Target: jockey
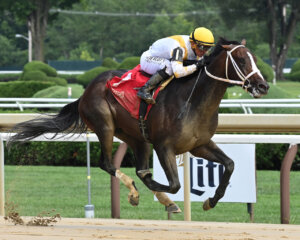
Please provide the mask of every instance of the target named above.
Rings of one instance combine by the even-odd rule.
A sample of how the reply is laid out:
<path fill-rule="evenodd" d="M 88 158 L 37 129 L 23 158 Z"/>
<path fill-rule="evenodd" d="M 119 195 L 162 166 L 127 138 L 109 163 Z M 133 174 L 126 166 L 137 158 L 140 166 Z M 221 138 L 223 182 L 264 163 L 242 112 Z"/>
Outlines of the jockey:
<path fill-rule="evenodd" d="M 189 75 L 205 65 L 203 56 L 214 44 L 214 37 L 212 33 L 209 29 L 202 27 L 198 27 L 189 35 L 177 35 L 164 38 L 158 40 L 152 44 L 149 49 L 142 54 L 140 62 L 141 70 L 151 75 L 153 75 L 139 91 L 138 90 L 137 96 L 144 100 L 149 104 L 155 104 L 155 101 L 150 93 L 160 82 L 167 79 L 174 74 L 175 77 L 178 78 Z M 194 60 L 195 63 L 187 66 L 183 66 L 183 60 Z"/>

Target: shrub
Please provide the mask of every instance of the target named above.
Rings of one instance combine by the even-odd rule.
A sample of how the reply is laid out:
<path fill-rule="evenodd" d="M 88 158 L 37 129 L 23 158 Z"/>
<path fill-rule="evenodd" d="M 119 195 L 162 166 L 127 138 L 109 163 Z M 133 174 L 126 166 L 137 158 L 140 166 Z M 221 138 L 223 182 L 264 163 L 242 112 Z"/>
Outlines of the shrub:
<path fill-rule="evenodd" d="M 54 82 L 56 85 L 63 86 L 67 86 L 67 84 L 68 84 L 66 79 L 55 77 L 47 77 L 46 81 Z"/>
<path fill-rule="evenodd" d="M 1 82 L 0 85 L 0 97 L 32 97 L 34 93 L 43 89 L 50 87 L 54 85 L 55 84 L 50 82 L 30 81 L 14 81 L 10 82 Z"/>
<path fill-rule="evenodd" d="M 44 72 L 37 70 L 32 70 L 34 71 L 24 72 L 24 74 L 22 76 L 22 80 L 32 80 L 50 82 L 54 82 L 56 85 L 65 86 L 67 85 L 67 81 L 65 79 L 56 77 L 47 76 Z"/>
<path fill-rule="evenodd" d="M 97 67 L 92 69 L 77 77 L 77 82 L 85 87 L 100 74 L 110 69 L 105 67 L 100 66 L 102 67 Z"/>
<path fill-rule="evenodd" d="M 291 74 L 292 73 L 300 72 L 300 59 L 298 59 L 293 65 L 291 70 Z"/>
<path fill-rule="evenodd" d="M 258 170 L 280 170 L 282 161 L 290 145 L 286 144 L 256 144 L 256 165 Z M 299 149 L 296 156 L 292 166 L 292 170 L 299 170 L 300 153 L 300 149 Z"/>
<path fill-rule="evenodd" d="M 113 69 L 116 69 L 118 67 L 119 63 L 112 59 L 113 58 L 108 57 L 104 59 L 102 63 L 102 66 L 105 67 Z"/>
<path fill-rule="evenodd" d="M 24 70 L 21 76 L 20 75 L 20 80 L 34 80 L 39 81 L 52 82 L 56 84 L 56 85 L 65 86 L 67 85 L 67 81 L 65 79 L 57 77 L 57 73 L 55 69 L 48 65 L 42 62 L 38 61 L 33 61 L 29 63 L 28 63 L 24 66 Z"/>
<path fill-rule="evenodd" d="M 291 70 L 291 73 L 284 76 L 289 80 L 294 81 L 300 81 L 300 70 L 298 71 L 296 71 L 292 72 Z"/>
<path fill-rule="evenodd" d="M 40 165 L 63 166 L 86 166 L 86 142 L 29 142 L 18 146 L 12 146 L 12 147 L 8 154 L 6 147 L 5 150 L 5 156 L 6 164 L 11 165 Z M 90 154 L 91 166 L 95 167 L 99 167 L 100 152 L 99 143 L 95 142 L 90 142 Z M 130 149 L 128 149 L 121 166 L 127 166 L 134 167 L 134 157 Z M 113 154 L 115 153 L 120 143 L 113 143 Z"/>
<path fill-rule="evenodd" d="M 14 81 L 18 79 L 19 79 L 20 75 L 19 73 L 15 74 L 0 74 L 0 82 L 3 82 Z"/>
<path fill-rule="evenodd" d="M 140 57 L 130 57 L 126 58 L 122 61 L 118 67 L 118 69 L 128 69 L 128 70 L 132 69 L 138 65 L 139 63 L 140 65 Z"/>
<path fill-rule="evenodd" d="M 300 59 L 298 59 L 293 65 L 291 69 L 291 72 L 290 73 L 285 75 L 285 78 L 289 79 L 287 80 L 296 81 L 300 81 Z"/>
<path fill-rule="evenodd" d="M 268 64 L 264 62 L 261 58 L 257 56 L 256 59 L 257 57 L 257 66 L 261 72 L 261 73 L 265 79 L 266 81 L 271 82 L 273 81 L 274 77 L 274 73 L 272 67 Z"/>
<path fill-rule="evenodd" d="M 28 71 L 24 72 L 21 78 L 21 80 L 33 80 L 42 81 L 46 81 L 47 77 L 47 75 L 43 72 L 38 70 L 34 70 L 32 71 Z"/>
<path fill-rule="evenodd" d="M 56 69 L 40 61 L 34 61 L 27 63 L 24 67 L 23 73 L 24 72 L 38 71 L 36 70 L 44 72 L 47 76 L 56 77 L 57 75 Z"/>
<path fill-rule="evenodd" d="M 72 98 L 78 98 L 83 94 L 84 90 L 82 86 L 83 85 L 75 84 L 71 84 L 67 87 L 61 86 L 53 86 L 39 91 L 32 96 L 35 98 L 68 98 L 68 87 L 70 87 L 72 88 Z"/>

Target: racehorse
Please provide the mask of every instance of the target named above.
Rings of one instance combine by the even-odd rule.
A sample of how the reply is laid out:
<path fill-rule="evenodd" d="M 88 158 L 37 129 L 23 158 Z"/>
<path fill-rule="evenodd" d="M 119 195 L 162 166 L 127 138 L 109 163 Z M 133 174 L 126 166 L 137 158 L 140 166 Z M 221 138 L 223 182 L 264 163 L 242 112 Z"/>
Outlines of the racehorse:
<path fill-rule="evenodd" d="M 147 121 L 148 135 L 149 139 L 145 139 L 139 128 L 139 121 L 133 118 L 118 102 L 106 86 L 107 81 L 114 77 L 123 75 L 126 71 L 112 70 L 101 74 L 89 84 L 82 96 L 77 100 L 63 107 L 58 114 L 47 117 L 42 117 L 17 124 L 11 131 L 18 133 L 10 138 L 8 144 L 19 141 L 27 141 L 45 133 L 52 133 L 57 134 L 63 132 L 68 133 L 76 131 L 82 133 L 88 128 L 95 132 L 99 140 L 101 149 L 101 155 L 99 163 L 100 168 L 121 180 L 129 188 L 128 200 L 133 205 L 137 205 L 139 200 L 139 194 L 132 179 L 113 166 L 112 161 L 112 151 L 113 137 L 115 136 L 128 144 L 133 150 L 136 160 L 136 174 L 151 191 L 155 194 L 159 201 L 173 212 L 181 211 L 174 202 L 170 200 L 165 193 L 175 193 L 180 189 L 176 161 L 176 155 L 188 152 L 195 156 L 223 164 L 225 168 L 221 181 L 215 192 L 214 196 L 206 200 L 203 205 L 204 211 L 213 208 L 224 195 L 227 186 L 234 169 L 234 163 L 211 139 L 215 132 L 218 124 L 218 113 L 219 105 L 227 88 L 231 84 L 241 85 L 247 92 L 255 98 L 267 94 L 269 87 L 256 65 L 256 58 L 244 45 L 236 41 L 229 41 L 221 37 L 213 51 L 207 58 L 207 67 L 191 75 L 178 79 L 173 79 L 164 90 L 159 93 L 156 99 L 156 103 L 149 112 Z M 170 185 L 163 185 L 153 180 L 149 167 L 150 145 L 152 143 Z"/>

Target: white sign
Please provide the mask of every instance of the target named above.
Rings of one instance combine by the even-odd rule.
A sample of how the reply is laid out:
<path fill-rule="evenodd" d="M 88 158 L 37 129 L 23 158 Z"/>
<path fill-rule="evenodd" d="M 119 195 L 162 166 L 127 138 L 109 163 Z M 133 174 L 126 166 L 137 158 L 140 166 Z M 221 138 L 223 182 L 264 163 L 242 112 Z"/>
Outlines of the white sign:
<path fill-rule="evenodd" d="M 255 168 L 255 144 L 217 144 L 235 163 L 235 168 L 224 196 L 219 202 L 231 202 L 252 203 L 256 203 L 256 191 Z M 191 190 L 190 201 L 204 201 L 208 198 L 214 196 L 215 191 L 219 184 L 224 171 L 223 165 L 205 160 L 206 159 L 191 156 L 190 160 L 190 182 Z M 182 162 L 179 155 L 176 159 L 181 187 L 179 191 L 175 194 L 167 194 L 174 201 L 184 201 L 184 182 Z M 168 185 L 167 179 L 154 150 L 153 157 L 153 170 L 154 180 L 164 185 Z"/>

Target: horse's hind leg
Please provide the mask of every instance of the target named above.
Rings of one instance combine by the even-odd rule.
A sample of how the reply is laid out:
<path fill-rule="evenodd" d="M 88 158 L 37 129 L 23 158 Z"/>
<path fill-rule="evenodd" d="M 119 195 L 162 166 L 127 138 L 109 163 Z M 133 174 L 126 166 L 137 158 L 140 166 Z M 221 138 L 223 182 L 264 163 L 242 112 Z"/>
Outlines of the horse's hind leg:
<path fill-rule="evenodd" d="M 136 173 L 139 178 L 144 182 L 146 186 L 149 185 L 153 184 L 152 179 L 152 174 L 149 169 L 149 167 L 150 145 L 148 143 L 144 143 L 138 142 L 140 143 L 135 143 L 132 148 L 133 148 L 134 153 L 137 160 L 136 167 Z M 163 192 L 152 191 L 153 193 L 161 204 L 165 206 L 167 211 L 169 212 L 176 213 L 180 213 L 181 209 Z"/>
<path fill-rule="evenodd" d="M 118 169 L 115 168 L 112 162 L 112 151 L 113 135 L 107 133 L 106 131 L 106 134 L 100 133 L 102 134 L 99 133 L 98 137 L 101 144 L 101 155 L 99 164 L 101 169 L 105 170 L 113 176 L 117 177 L 130 191 L 128 195 L 128 200 L 131 205 L 136 206 L 139 204 L 139 194 L 135 185 L 134 181 L 128 176 L 122 172 Z"/>
<path fill-rule="evenodd" d="M 101 149 L 101 154 L 99 164 L 100 168 L 107 172 L 111 175 L 116 177 L 121 180 L 130 191 L 128 195 L 128 199 L 131 204 L 135 206 L 139 204 L 139 195 L 132 179 L 120 171 L 115 168 L 112 161 L 112 152 L 113 140 L 115 129 L 113 118 L 106 102 L 102 102 L 94 109 L 89 109 L 85 106 L 81 107 L 81 114 L 82 118 L 85 122 L 96 134 L 99 140 Z"/>
<path fill-rule="evenodd" d="M 224 196 L 226 189 L 229 183 L 229 181 L 234 169 L 234 163 L 216 144 L 212 141 L 211 141 L 206 145 L 204 145 L 195 149 L 191 150 L 190 152 L 195 156 L 204 158 L 210 161 L 221 163 L 225 167 L 225 171 L 223 175 L 220 183 L 213 197 L 208 199 L 204 202 L 203 207 L 204 210 L 208 210 L 211 208 L 215 207 L 215 206 L 220 199 Z"/>

